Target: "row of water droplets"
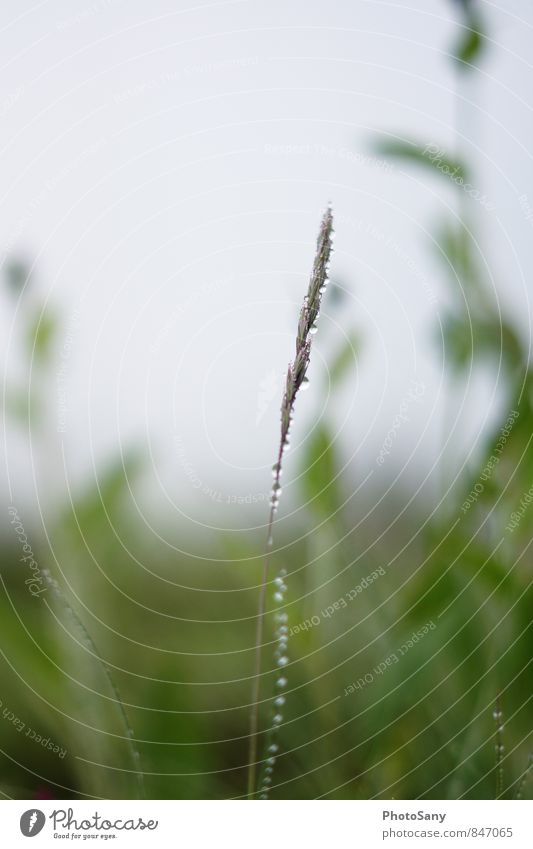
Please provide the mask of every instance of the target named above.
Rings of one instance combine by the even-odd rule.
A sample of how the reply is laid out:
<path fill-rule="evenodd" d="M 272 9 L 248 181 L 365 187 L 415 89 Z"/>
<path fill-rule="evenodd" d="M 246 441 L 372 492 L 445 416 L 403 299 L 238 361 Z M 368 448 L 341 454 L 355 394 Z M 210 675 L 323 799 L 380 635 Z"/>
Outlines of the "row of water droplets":
<path fill-rule="evenodd" d="M 267 734 L 266 749 L 266 758 L 263 763 L 263 768 L 259 787 L 260 799 L 267 799 L 271 787 L 276 758 L 279 749 L 278 732 L 284 718 L 283 714 L 286 698 L 284 691 L 289 683 L 284 669 L 289 663 L 289 658 L 287 654 L 288 642 L 288 615 L 283 609 L 277 609 L 275 613 L 275 637 L 276 647 L 274 653 L 274 659 L 277 670 L 276 674 L 275 691 L 271 706 L 270 723 Z M 274 581 L 273 601 L 278 607 L 284 604 L 287 587 L 286 581 L 287 570 L 282 567 Z"/>
<path fill-rule="evenodd" d="M 498 699 L 492 715 L 496 726 L 496 741 L 495 745 L 496 761 L 497 779 L 496 798 L 503 798 L 504 788 L 503 756 L 505 752 L 504 739 L 504 734 L 505 728 L 503 718 L 503 713 Z M 516 800 L 521 799 L 523 791 L 530 776 L 533 769 L 533 753 L 530 753 L 527 765 L 519 780 L 515 795 Z"/>
<path fill-rule="evenodd" d="M 497 775 L 496 780 L 497 783 L 496 796 L 498 799 L 503 791 L 504 778 L 503 771 L 503 758 L 505 750 L 503 739 L 504 729 L 503 718 L 503 714 L 498 700 L 492 715 L 496 725 L 496 741 L 495 746 Z"/>
<path fill-rule="evenodd" d="M 518 800 L 522 798 L 522 794 L 525 786 L 533 770 L 533 753 L 530 753 L 527 766 L 519 782 L 515 797 Z"/>
<path fill-rule="evenodd" d="M 283 671 L 289 662 L 287 654 L 288 642 L 288 614 L 283 610 L 279 609 L 285 601 L 287 570 L 281 567 L 273 583 L 274 587 L 272 599 L 277 609 L 274 615 L 275 619 L 275 633 L 276 647 L 274 653 L 274 660 L 278 671 L 275 684 L 275 693 L 272 700 L 270 721 L 266 741 L 266 757 L 263 764 L 259 785 L 259 799 L 267 799 L 272 783 L 276 757 L 279 751 L 278 730 L 283 721 L 283 710 L 286 700 L 284 693 L 288 680 Z M 282 473 L 281 462 L 282 450 L 279 462 L 272 467 L 274 481 L 271 494 L 271 518 L 276 514 L 282 489 L 280 479 Z M 273 542 L 271 521 L 268 542 L 270 548 Z M 288 438 L 282 446 L 285 451 L 288 447 Z"/>
<path fill-rule="evenodd" d="M 288 614 L 281 608 L 285 601 L 287 570 L 281 567 L 274 581 L 273 601 L 276 607 L 275 618 L 275 643 L 274 659 L 277 670 L 275 693 L 272 701 L 269 727 L 266 740 L 266 755 L 259 784 L 259 799 L 268 800 L 273 778 L 274 769 L 279 751 L 278 733 L 283 720 L 283 711 L 286 701 L 284 691 L 289 681 L 283 669 L 290 663 L 287 653 L 289 632 L 288 621 Z M 274 519 L 278 509 L 282 488 L 281 482 L 283 454 L 290 449 L 289 433 L 293 418 L 292 406 L 289 413 L 289 426 L 281 444 L 278 460 L 272 468 L 273 480 L 270 502 L 271 510 L 267 545 L 270 549 L 273 544 L 273 529 Z M 329 259 L 324 265 L 325 277 L 319 289 L 319 299 L 325 293 L 329 280 L 328 274 L 330 265 Z M 309 329 L 309 334 L 315 335 L 318 329 L 317 321 L 321 312 L 317 310 L 313 323 Z M 309 378 L 305 375 L 298 388 L 304 392 L 309 386 Z M 304 300 L 304 310 L 308 307 L 310 297 L 306 296 Z M 334 240 L 334 232 L 332 228 L 329 235 L 330 241 Z"/>
<path fill-rule="evenodd" d="M 498 705 L 493 712 L 493 718 L 496 724 L 497 736 L 500 738 L 504 731 L 503 714 L 501 709 Z M 504 753 L 504 746 L 500 744 L 502 740 L 498 739 L 497 751 L 502 754 Z"/>
<path fill-rule="evenodd" d="M 279 728 L 283 722 L 283 711 L 286 701 L 284 691 L 288 683 L 287 675 L 282 672 L 289 662 L 287 653 L 289 630 L 287 612 L 279 609 L 285 601 L 287 570 L 281 567 L 274 581 L 273 601 L 277 608 L 275 615 L 275 643 L 274 660 L 278 671 L 275 686 L 276 691 L 272 701 L 270 724 L 267 734 L 266 753 L 259 785 L 259 798 L 265 800 L 269 798 L 277 756 L 279 752 L 278 734 Z M 273 520 L 278 509 L 282 488 L 281 482 L 283 454 L 290 449 L 289 433 L 291 424 L 283 441 L 278 462 L 271 468 L 274 480 L 271 492 L 271 518 L 269 534 L 267 543 L 270 548 L 273 544 Z M 317 320 L 320 315 L 317 311 L 314 322 L 309 331 L 313 335 L 318 331 Z M 305 391 L 309 385 L 309 378 L 305 375 L 300 386 L 300 391 Z M 327 276 L 319 290 L 321 296 L 325 293 L 329 280 Z M 292 423 L 293 413 L 291 408 L 288 422 Z M 327 272 L 330 265 L 328 261 L 325 267 Z M 307 295 L 304 302 L 307 307 L 308 299 Z M 333 230 L 330 237 L 333 238 Z"/>

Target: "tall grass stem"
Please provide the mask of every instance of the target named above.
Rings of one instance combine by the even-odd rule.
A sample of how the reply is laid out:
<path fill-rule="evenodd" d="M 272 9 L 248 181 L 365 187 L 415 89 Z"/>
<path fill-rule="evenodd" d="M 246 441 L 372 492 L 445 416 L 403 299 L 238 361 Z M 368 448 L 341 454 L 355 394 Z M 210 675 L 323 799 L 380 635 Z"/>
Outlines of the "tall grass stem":
<path fill-rule="evenodd" d="M 307 292 L 300 312 L 297 331 L 295 357 L 288 367 L 281 409 L 281 424 L 280 439 L 276 462 L 273 467 L 273 482 L 262 577 L 259 594 L 255 639 L 255 652 L 250 715 L 248 779 L 248 799 L 255 797 L 258 754 L 260 690 L 261 682 L 261 666 L 266 597 L 273 543 L 273 531 L 281 490 L 281 478 L 284 453 L 289 444 L 289 435 L 295 401 L 299 390 L 308 382 L 307 371 L 309 365 L 312 337 L 316 331 L 322 298 L 329 280 L 329 267 L 334 233 L 332 209 L 330 204 L 322 218 L 318 237 L 316 254 Z"/>

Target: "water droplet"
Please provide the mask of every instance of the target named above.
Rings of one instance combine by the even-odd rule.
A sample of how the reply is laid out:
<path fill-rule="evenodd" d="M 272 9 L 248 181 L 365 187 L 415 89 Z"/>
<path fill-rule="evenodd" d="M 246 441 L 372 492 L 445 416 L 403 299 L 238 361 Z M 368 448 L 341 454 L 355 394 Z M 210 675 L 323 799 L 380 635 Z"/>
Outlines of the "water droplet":
<path fill-rule="evenodd" d="M 270 776 L 269 775 L 265 775 L 263 778 L 263 783 L 264 785 L 268 785 L 271 784 L 272 780 Z"/>
<path fill-rule="evenodd" d="M 286 700 L 284 696 L 279 696 L 274 700 L 274 704 L 278 707 L 280 707 L 284 705 Z"/>
<path fill-rule="evenodd" d="M 287 623 L 288 619 L 288 615 L 284 612 L 278 612 L 275 617 L 278 622 L 283 623 Z"/>
<path fill-rule="evenodd" d="M 278 678 L 276 682 L 276 686 L 280 689 L 285 688 L 288 682 L 287 678 L 282 676 L 283 677 Z"/>
<path fill-rule="evenodd" d="M 283 721 L 283 717 L 280 713 L 276 713 L 273 717 L 272 721 L 274 725 L 280 725 Z"/>
<path fill-rule="evenodd" d="M 279 749 L 279 747 L 277 744 L 273 743 L 269 745 L 268 750 L 268 751 L 272 753 L 276 753 Z"/>
<path fill-rule="evenodd" d="M 309 332 L 312 335 L 316 334 L 318 330 L 318 326 L 315 324 L 314 324 L 310 327 Z"/>
<path fill-rule="evenodd" d="M 280 592 L 276 592 L 273 594 L 273 598 L 275 602 L 279 603 L 283 602 L 284 598 L 283 594 Z"/>
<path fill-rule="evenodd" d="M 287 656 L 284 655 L 278 658 L 277 665 L 281 667 L 282 667 L 286 666 L 289 662 L 289 660 Z"/>
<path fill-rule="evenodd" d="M 275 463 L 272 467 L 272 473 L 274 477 L 278 477 L 282 472 L 281 466 L 279 463 Z"/>
<path fill-rule="evenodd" d="M 308 389 L 309 385 L 309 379 L 308 377 L 304 377 L 301 383 L 301 391 L 305 391 Z"/>
<path fill-rule="evenodd" d="M 285 586 L 282 578 L 280 577 L 276 577 L 274 580 L 275 585 L 279 587 Z"/>
<path fill-rule="evenodd" d="M 493 716 L 494 720 L 497 721 L 500 719 L 501 719 L 502 714 L 500 710 L 496 709 L 495 711 L 494 709 Z"/>
<path fill-rule="evenodd" d="M 261 794 L 259 798 L 263 800 L 267 800 L 268 798 L 268 797 L 265 793 Z"/>
<path fill-rule="evenodd" d="M 281 635 L 288 635 L 288 627 L 284 625 L 279 627 L 278 632 Z"/>
<path fill-rule="evenodd" d="M 279 570 L 279 574 L 281 577 L 285 577 L 287 574 L 287 569 L 284 568 L 284 567 Z"/>
<path fill-rule="evenodd" d="M 267 766 L 265 769 L 265 774 L 268 775 L 272 775 L 273 771 L 273 769 L 271 766 Z"/>

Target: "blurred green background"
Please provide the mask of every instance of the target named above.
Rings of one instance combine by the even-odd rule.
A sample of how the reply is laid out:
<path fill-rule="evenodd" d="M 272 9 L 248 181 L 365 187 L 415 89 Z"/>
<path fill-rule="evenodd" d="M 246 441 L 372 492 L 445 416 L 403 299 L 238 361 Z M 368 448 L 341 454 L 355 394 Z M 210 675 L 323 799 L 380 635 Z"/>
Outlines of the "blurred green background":
<path fill-rule="evenodd" d="M 457 184 L 461 215 L 430 221 L 441 276 L 450 283 L 444 327 L 427 329 L 444 349 L 448 380 L 459 388 L 474 370 L 500 370 L 505 391 L 499 416 L 478 437 L 478 452 L 458 473 L 443 461 L 438 469 L 440 500 L 430 515 L 405 482 L 398 486 L 392 473 L 387 496 L 375 502 L 336 444 L 334 416 L 326 412 L 297 459 L 299 511 L 277 531 L 271 578 L 280 567 L 288 570 L 289 657 L 287 699 L 271 798 L 513 798 L 528 765 L 531 723 L 531 571 L 533 456 L 533 380 L 528 343 L 497 301 L 477 238 L 476 209 Z M 44 524 L 17 503 L 19 533 L 8 513 L 1 537 L 0 660 L 1 666 L 0 791 L 12 798 L 136 798 L 225 798 L 245 795 L 254 622 L 264 543 L 263 530 L 203 536 L 185 525 L 173 528 L 175 551 L 145 538 L 130 491 L 150 460 L 142 448 L 117 455 L 75 494 L 65 492 L 61 507 Z M 35 299 L 23 305 L 17 325 L 20 345 L 20 375 L 7 375 L 3 414 L 47 456 L 50 399 L 64 326 L 61 310 Z M 418 172 L 421 179 L 450 181 L 450 174 L 468 181 L 469 159 L 430 159 L 424 137 L 393 143 L 385 135 L 368 139 L 369 149 Z M 460 92 L 487 50 L 478 4 L 460 3 L 464 20 L 452 50 Z M 365 369 L 363 322 L 346 328 L 350 343 L 332 343 L 329 406 L 356 366 Z M 2 308 L 15 311 L 30 284 L 24 259 L 14 256 L 4 270 Z M 274 673 L 272 615 L 268 613 L 261 726 L 267 728 Z M 20 534 L 25 534 L 38 568 L 35 597 L 25 580 L 31 575 Z M 344 319 L 341 287 L 327 293 L 340 321 Z M 505 728 L 497 733 L 493 711 L 502 709 Z M 30 394 L 23 376 L 32 370 Z M 361 589 L 362 578 L 378 575 Z M 427 631 L 408 645 L 414 632 Z M 532 793 L 526 781 L 519 794 Z"/>

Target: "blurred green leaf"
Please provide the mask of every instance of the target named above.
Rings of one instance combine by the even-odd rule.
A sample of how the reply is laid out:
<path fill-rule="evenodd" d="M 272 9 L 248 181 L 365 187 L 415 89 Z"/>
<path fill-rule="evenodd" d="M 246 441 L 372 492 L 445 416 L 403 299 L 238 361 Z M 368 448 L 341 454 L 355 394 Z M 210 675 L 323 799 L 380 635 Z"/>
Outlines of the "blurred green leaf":
<path fill-rule="evenodd" d="M 6 263 L 4 273 L 7 286 L 14 294 L 19 295 L 24 286 L 29 278 L 29 273 L 30 273 L 28 264 L 23 259 L 12 259 Z"/>
<path fill-rule="evenodd" d="M 78 535 L 77 522 L 83 534 L 89 533 L 99 534 L 103 525 L 107 531 L 109 523 L 108 516 L 113 518 L 123 505 L 124 500 L 129 499 L 130 495 L 129 487 L 136 478 L 142 467 L 142 456 L 137 452 L 132 450 L 121 458 L 116 458 L 99 474 L 96 482 L 87 487 L 85 491 L 77 496 L 74 504 L 76 516 L 69 510 L 66 516 L 67 523 L 76 530 Z"/>
<path fill-rule="evenodd" d="M 497 363 L 502 362 L 503 367 L 512 373 L 523 365 L 524 355 L 520 338 L 510 323 L 499 316 L 484 318 L 477 318 L 475 313 L 466 313 L 461 316 L 451 313 L 446 314 L 443 324 L 443 333 L 447 359 L 456 370 L 464 369 L 472 359 L 494 359 Z"/>
<path fill-rule="evenodd" d="M 470 362 L 473 355 L 474 347 L 472 329 L 469 324 L 468 318 L 458 317 L 448 312 L 443 321 L 442 329 L 444 340 L 445 354 L 446 360 L 457 373 L 464 370 Z"/>
<path fill-rule="evenodd" d="M 453 269 L 454 275 L 459 273 L 466 265 L 470 265 L 470 261 L 471 241 L 467 232 L 463 227 L 458 228 L 453 226 L 451 222 L 446 222 L 439 227 L 437 235 L 438 254 L 440 258 L 445 264 L 448 270 Z"/>
<path fill-rule="evenodd" d="M 417 142 L 409 140 L 384 139 L 376 142 L 373 146 L 374 151 L 380 156 L 407 162 L 420 166 L 448 180 L 451 178 L 467 180 L 467 169 L 465 163 L 453 159 L 447 155 L 445 151 L 434 144 L 423 145 Z"/>
<path fill-rule="evenodd" d="M 488 298 L 484 278 L 479 266 L 477 249 L 471 234 L 466 226 L 458 226 L 453 222 L 443 222 L 438 229 L 436 236 L 436 244 L 437 256 L 444 268 L 451 286 L 450 290 L 456 302 L 456 309 L 463 309 L 467 297 L 470 311 L 492 309 L 492 303 Z"/>
<path fill-rule="evenodd" d="M 485 42 L 482 31 L 482 24 L 479 15 L 473 10 L 470 7 L 467 11 L 467 16 L 461 37 L 454 51 L 454 58 L 463 68 L 468 69 L 481 54 L 485 46 Z"/>
<path fill-rule="evenodd" d="M 305 501 L 311 508 L 331 517 L 339 508 L 343 501 L 339 487 L 338 472 L 338 467 L 332 443 L 332 437 L 327 427 L 321 423 L 314 430 L 308 443 L 304 458 L 305 466 L 302 476 L 302 493 Z"/>
<path fill-rule="evenodd" d="M 338 280 L 331 279 L 331 281 L 328 287 L 328 301 L 331 306 L 337 306 L 343 303 L 346 297 L 346 291 L 342 284 L 338 282 Z"/>
<path fill-rule="evenodd" d="M 333 360 L 329 369 L 329 379 L 332 390 L 338 386 L 350 369 L 355 371 L 356 363 L 355 359 L 360 348 L 360 340 L 353 332 L 343 343 Z"/>
<path fill-rule="evenodd" d="M 27 346 L 29 353 L 34 355 L 38 362 L 44 363 L 49 357 L 52 352 L 58 329 L 58 318 L 48 309 L 39 309 L 30 323 L 27 338 Z"/>
<path fill-rule="evenodd" d="M 5 402 L 7 414 L 20 423 L 27 423 L 29 419 L 29 400 L 27 391 L 9 388 L 6 391 Z"/>

